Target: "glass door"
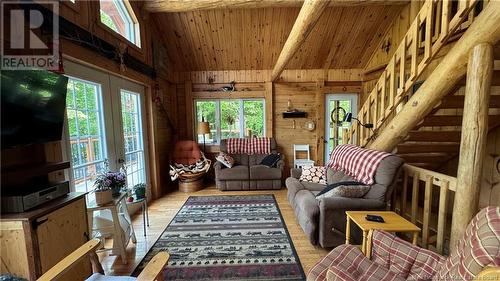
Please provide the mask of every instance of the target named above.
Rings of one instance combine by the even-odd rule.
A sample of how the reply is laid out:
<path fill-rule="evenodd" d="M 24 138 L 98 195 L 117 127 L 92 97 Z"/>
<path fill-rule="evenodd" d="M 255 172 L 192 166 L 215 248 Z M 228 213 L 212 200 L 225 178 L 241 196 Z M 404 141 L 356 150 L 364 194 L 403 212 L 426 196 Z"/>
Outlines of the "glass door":
<path fill-rule="evenodd" d="M 65 132 L 66 154 L 71 162 L 72 170 L 70 174 L 70 180 L 73 190 L 79 192 L 91 191 L 95 180 L 98 174 L 105 170 L 107 163 L 112 170 L 115 157 L 113 150 L 114 134 L 107 128 L 112 128 L 111 105 L 109 91 L 109 79 L 106 74 L 69 61 L 65 61 L 66 74 L 69 78 L 67 87 L 66 106 L 66 117 Z"/>
<path fill-rule="evenodd" d="M 326 124 L 325 125 L 326 130 L 325 135 L 325 163 L 327 163 L 331 153 L 335 147 L 343 142 L 343 130 L 350 127 L 352 123 L 343 122 L 344 118 L 347 113 L 352 113 L 354 118 L 356 117 L 357 111 L 357 94 L 330 94 L 326 96 L 326 104 L 327 104 L 325 120 Z"/>
<path fill-rule="evenodd" d="M 135 185 L 141 183 L 147 183 L 147 171 L 145 147 L 145 136 L 143 128 L 145 128 L 145 121 L 143 117 L 143 112 L 145 112 L 143 100 L 144 92 L 144 86 L 117 77 L 111 76 L 111 89 L 113 93 L 113 115 L 118 117 L 114 119 L 115 137 L 115 152 L 118 158 L 118 164 L 125 169 L 127 176 L 127 187 L 131 188 Z"/>

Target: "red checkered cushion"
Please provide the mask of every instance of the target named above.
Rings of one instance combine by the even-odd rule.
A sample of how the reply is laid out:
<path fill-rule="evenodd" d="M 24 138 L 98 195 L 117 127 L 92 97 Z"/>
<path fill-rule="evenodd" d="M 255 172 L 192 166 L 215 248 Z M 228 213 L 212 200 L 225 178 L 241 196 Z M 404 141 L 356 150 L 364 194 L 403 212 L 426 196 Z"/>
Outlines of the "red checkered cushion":
<path fill-rule="evenodd" d="M 342 171 L 346 174 L 367 185 L 370 185 L 374 183 L 374 177 L 377 169 L 381 161 L 386 157 L 391 155 L 390 153 L 362 148 L 352 145 L 338 145 L 332 152 L 329 161 L 326 166 L 338 171 Z"/>
<path fill-rule="evenodd" d="M 408 242 L 401 239 L 390 233 L 382 231 L 374 231 L 373 236 L 372 253 L 371 260 L 397 274 L 406 280 L 431 280 L 443 263 L 445 258 L 429 250 L 415 246 Z"/>
<path fill-rule="evenodd" d="M 271 154 L 271 139 L 264 137 L 260 137 L 258 138 L 231 138 L 227 139 L 227 152 L 230 154 Z"/>
<path fill-rule="evenodd" d="M 358 247 L 350 245 L 341 245 L 333 250 L 324 258 L 317 263 L 309 272 L 307 277 L 307 281 L 331 280 L 350 281 L 378 281 L 382 280 L 387 281 L 401 281 L 406 279 L 399 276 L 385 267 L 371 261 L 362 253 Z"/>
<path fill-rule="evenodd" d="M 500 266 L 500 207 L 488 207 L 483 209 L 474 217 L 466 228 L 464 237 L 459 241 L 442 267 L 436 275 L 433 280 L 471 280 L 482 271 L 485 266 Z"/>

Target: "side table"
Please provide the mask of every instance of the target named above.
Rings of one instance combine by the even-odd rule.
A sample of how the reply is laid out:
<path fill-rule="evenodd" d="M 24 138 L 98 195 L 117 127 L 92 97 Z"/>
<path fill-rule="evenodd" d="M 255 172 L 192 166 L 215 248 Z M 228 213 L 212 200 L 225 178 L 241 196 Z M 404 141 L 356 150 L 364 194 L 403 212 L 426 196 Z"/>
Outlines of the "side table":
<path fill-rule="evenodd" d="M 363 231 L 363 239 L 361 247 L 362 252 L 366 255 L 370 255 L 367 252 L 367 238 L 369 230 L 381 230 L 389 232 L 408 232 L 413 233 L 413 244 L 416 245 L 417 243 L 418 234 L 420 233 L 421 229 L 396 213 L 391 211 L 346 211 L 346 244 L 350 244 L 350 224 L 351 220 Z M 383 223 L 368 221 L 364 218 L 369 214 L 382 216 L 385 222 Z"/>
<path fill-rule="evenodd" d="M 121 256 L 122 261 L 125 265 L 127 263 L 126 254 L 126 246 L 131 239 L 133 243 L 136 243 L 136 238 L 131 219 L 127 209 L 126 200 L 127 193 L 122 193 L 117 197 L 113 198 L 111 202 L 105 205 L 96 205 L 95 201 L 87 202 L 88 225 L 90 238 L 98 237 L 104 245 L 104 240 L 109 237 L 113 237 L 113 248 L 109 249 L 101 249 L 101 251 L 111 250 L 113 254 L 117 254 Z M 101 211 L 103 210 L 109 210 L 111 213 L 111 224 L 108 226 L 94 227 L 94 220 L 93 213 L 96 211 Z"/>
<path fill-rule="evenodd" d="M 143 221 L 144 236 L 146 236 L 146 224 L 148 228 L 149 226 L 149 216 L 148 211 L 147 200 L 146 198 L 143 198 L 139 199 L 134 199 L 134 201 L 130 201 L 132 202 L 127 201 L 127 205 L 130 205 L 139 203 L 141 204 Z"/>

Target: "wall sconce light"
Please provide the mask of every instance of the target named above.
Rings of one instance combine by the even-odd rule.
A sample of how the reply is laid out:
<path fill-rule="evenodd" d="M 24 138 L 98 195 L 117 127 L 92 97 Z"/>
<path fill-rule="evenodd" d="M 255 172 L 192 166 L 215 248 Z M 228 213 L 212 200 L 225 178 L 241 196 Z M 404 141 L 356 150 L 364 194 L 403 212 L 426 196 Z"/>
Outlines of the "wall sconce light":
<path fill-rule="evenodd" d="M 368 123 L 364 124 L 356 118 L 352 116 L 352 113 L 347 113 L 344 118 L 344 122 L 352 122 L 352 119 L 356 120 L 360 125 L 366 128 L 370 128 L 369 129 L 373 128 L 373 124 L 372 123 Z"/>

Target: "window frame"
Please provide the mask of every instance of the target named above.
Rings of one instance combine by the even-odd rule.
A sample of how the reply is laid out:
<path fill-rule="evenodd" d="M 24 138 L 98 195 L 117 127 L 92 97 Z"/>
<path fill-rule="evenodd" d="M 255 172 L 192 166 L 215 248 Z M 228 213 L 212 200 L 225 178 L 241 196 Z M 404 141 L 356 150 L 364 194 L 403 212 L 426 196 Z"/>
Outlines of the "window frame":
<path fill-rule="evenodd" d="M 217 99 L 211 98 L 197 98 L 193 100 L 194 114 L 194 122 L 193 126 L 196 137 L 195 138 L 199 144 L 199 136 L 196 132 L 198 120 L 198 113 L 197 102 L 215 102 L 215 128 L 216 134 L 215 142 L 210 143 L 206 143 L 206 145 L 219 145 L 222 138 L 221 111 L 221 101 L 239 101 L 239 118 L 240 123 L 239 125 L 240 133 L 239 138 L 245 138 L 245 120 L 244 101 L 261 101 L 263 106 L 262 114 L 262 118 L 263 128 L 262 137 L 266 136 L 266 98 L 221 98 Z"/>
<path fill-rule="evenodd" d="M 124 17 L 123 13 L 127 13 L 127 17 L 126 15 L 125 18 L 129 18 L 132 22 L 131 24 L 127 24 L 125 20 L 125 25 L 131 25 L 128 29 L 128 33 L 126 27 L 125 29 L 131 39 L 114 30 L 101 21 L 101 0 L 99 0 L 98 14 L 98 24 L 102 27 L 116 36 L 123 39 L 135 48 L 142 49 L 141 30 L 140 23 L 136 15 L 134 10 L 130 4 L 129 0 L 107 0 L 114 3 L 118 10 L 118 13 L 123 17 Z M 134 36 L 130 36 L 131 33 Z"/>

